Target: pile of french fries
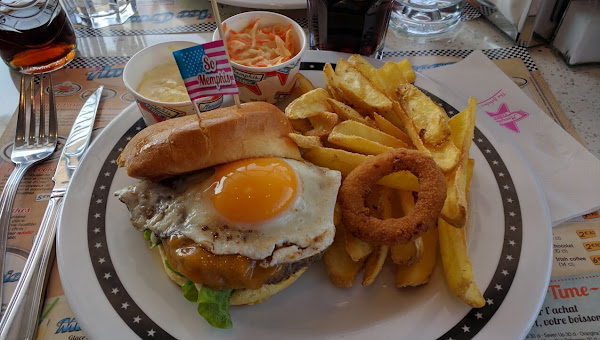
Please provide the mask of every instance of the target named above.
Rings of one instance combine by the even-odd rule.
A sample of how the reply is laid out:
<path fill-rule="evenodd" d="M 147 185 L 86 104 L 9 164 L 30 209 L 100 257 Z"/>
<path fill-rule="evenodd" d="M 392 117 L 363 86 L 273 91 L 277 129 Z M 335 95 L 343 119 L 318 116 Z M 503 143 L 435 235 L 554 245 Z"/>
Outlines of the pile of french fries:
<path fill-rule="evenodd" d="M 432 157 L 447 179 L 447 197 L 437 226 L 410 243 L 392 246 L 384 246 L 368 244 L 345 231 L 338 206 L 335 215 L 336 237 L 324 256 L 330 279 L 336 287 L 352 287 L 360 271 L 364 268 L 362 282 L 363 287 L 373 283 L 389 256 L 396 267 L 395 283 L 397 287 L 412 287 L 427 284 L 436 263 L 438 244 L 448 286 L 457 297 L 472 307 L 481 307 L 486 303 L 475 282 L 471 262 L 468 256 L 465 229 L 468 213 L 468 192 L 474 161 L 469 158 L 469 150 L 474 133 L 476 101 L 471 97 L 466 109 L 450 119 L 442 108 L 412 84 L 417 76 L 408 61 L 390 62 L 377 69 L 360 56 L 354 55 L 345 60 L 340 58 L 335 69 L 328 63 L 324 69 L 326 88 L 315 88 L 309 80 L 299 74 L 297 90 L 299 97 L 287 106 L 285 112 L 296 132 L 289 135 L 303 151 L 303 158 L 317 165 L 340 171 L 344 177 L 369 157 L 398 148 L 416 149 Z M 383 177 L 366 201 L 372 215 L 381 219 L 402 217 L 413 209 L 420 186 L 415 175 L 405 170 Z"/>

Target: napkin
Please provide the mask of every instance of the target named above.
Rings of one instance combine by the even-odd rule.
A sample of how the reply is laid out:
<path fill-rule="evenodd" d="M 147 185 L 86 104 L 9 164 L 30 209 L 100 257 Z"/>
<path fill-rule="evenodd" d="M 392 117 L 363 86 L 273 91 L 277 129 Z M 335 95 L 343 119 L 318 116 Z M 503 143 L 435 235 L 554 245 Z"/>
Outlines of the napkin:
<path fill-rule="evenodd" d="M 600 161 L 549 117 L 508 77 L 490 60 L 481 51 L 475 51 L 458 63 L 426 70 L 422 72 L 439 84 L 453 90 L 464 99 L 470 96 L 477 98 L 480 113 L 485 112 L 494 119 L 507 138 L 511 139 L 525 155 L 541 184 L 547 200 L 553 227 L 571 218 L 600 208 Z"/>

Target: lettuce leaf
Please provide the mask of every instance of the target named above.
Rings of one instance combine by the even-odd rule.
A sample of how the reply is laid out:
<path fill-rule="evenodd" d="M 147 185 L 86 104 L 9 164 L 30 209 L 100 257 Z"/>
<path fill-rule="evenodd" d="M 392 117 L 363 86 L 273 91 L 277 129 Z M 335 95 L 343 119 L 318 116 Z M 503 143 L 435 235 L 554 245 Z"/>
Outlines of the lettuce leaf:
<path fill-rule="evenodd" d="M 197 302 L 198 298 L 198 291 L 196 287 L 194 282 L 189 279 L 183 284 L 182 288 L 183 294 L 185 298 L 189 301 L 193 302 Z"/>
<path fill-rule="evenodd" d="M 197 303 L 197 310 L 200 315 L 205 318 L 210 325 L 217 328 L 228 329 L 232 328 L 232 321 L 229 312 L 229 306 L 232 289 L 218 290 L 203 286 L 198 290 L 194 282 L 188 279 L 182 286 L 183 295 L 189 301 Z M 152 231 L 148 229 L 144 233 L 144 237 L 150 244 L 151 249 L 162 242 L 158 239 L 157 243 L 152 242 Z M 164 262 L 166 267 L 178 276 L 186 277 L 177 271 L 165 260 Z"/>
<path fill-rule="evenodd" d="M 184 277 L 184 275 L 175 270 L 166 259 L 164 262 L 166 267 L 175 274 L 181 277 Z"/>
<path fill-rule="evenodd" d="M 153 233 L 152 232 L 150 229 L 146 229 L 144 232 L 144 237 L 149 243 L 151 249 L 152 249 L 163 242 L 162 241 L 160 238 L 156 237 L 154 237 L 158 240 L 155 242 L 153 242 Z"/>
<path fill-rule="evenodd" d="M 232 321 L 229 312 L 229 305 L 231 296 L 233 289 L 218 290 L 209 288 L 205 286 L 202 286 L 198 293 L 197 308 L 199 314 L 204 317 L 209 324 L 217 328 L 228 329 L 232 329 Z"/>
<path fill-rule="evenodd" d="M 229 306 L 231 294 L 233 289 L 218 290 L 203 286 L 198 290 L 194 282 L 188 279 L 182 287 L 182 291 L 185 298 L 190 301 L 197 303 L 197 311 L 213 327 L 224 329 L 232 329 L 232 321 L 229 312 Z"/>

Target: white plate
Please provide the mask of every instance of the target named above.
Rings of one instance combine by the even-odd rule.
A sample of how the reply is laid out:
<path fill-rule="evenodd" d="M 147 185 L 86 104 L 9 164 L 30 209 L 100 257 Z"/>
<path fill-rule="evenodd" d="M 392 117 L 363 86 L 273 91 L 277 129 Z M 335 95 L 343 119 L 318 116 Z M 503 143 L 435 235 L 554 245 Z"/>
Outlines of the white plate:
<path fill-rule="evenodd" d="M 272 0 L 217 0 L 218 3 L 229 5 L 242 7 L 246 8 L 263 9 L 302 9 L 307 7 L 307 0 L 282 0 L 278 1 Z"/>
<path fill-rule="evenodd" d="M 181 289 L 167 278 L 157 257 L 151 254 L 142 235 L 131 227 L 126 207 L 113 196 L 112 192 L 135 182 L 113 163 L 121 149 L 143 124 L 136 107 L 130 106 L 110 123 L 94 142 L 73 179 L 65 200 L 64 210 L 58 234 L 58 263 L 63 287 L 69 303 L 87 337 L 94 339 L 158 338 L 196 339 L 200 338 L 255 339 L 278 339 L 337 338 L 356 339 L 375 338 L 430 339 L 517 339 L 526 335 L 542 304 L 549 278 L 551 262 L 551 228 L 545 200 L 536 179 L 520 153 L 485 115 L 478 115 L 476 132 L 471 154 L 475 161 L 470 204 L 471 223 L 468 233 L 468 244 L 477 283 L 488 302 L 482 309 L 472 309 L 456 299 L 448 289 L 439 262 L 428 285 L 411 289 L 395 289 L 393 266 L 389 264 L 371 287 L 361 287 L 359 279 L 352 289 L 337 289 L 329 281 L 323 263 L 316 263 L 292 286 L 259 305 L 232 308 L 233 330 L 212 329 L 196 312 L 195 306 L 182 296 Z M 317 86 L 324 86 L 323 72 L 306 70 L 320 68 L 323 61 L 336 60 L 339 54 L 310 53 L 303 59 L 302 72 Z M 441 90 L 430 84 L 429 91 Z"/>

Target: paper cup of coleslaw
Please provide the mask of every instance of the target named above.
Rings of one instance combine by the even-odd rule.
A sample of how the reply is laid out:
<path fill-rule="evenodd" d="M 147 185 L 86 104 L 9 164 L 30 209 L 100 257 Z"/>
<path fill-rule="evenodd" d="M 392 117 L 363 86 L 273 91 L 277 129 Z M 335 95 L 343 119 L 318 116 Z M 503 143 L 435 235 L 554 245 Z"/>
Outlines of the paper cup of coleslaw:
<path fill-rule="evenodd" d="M 145 123 L 149 125 L 169 119 L 196 113 L 185 88 L 172 54 L 173 51 L 197 45 L 197 43 L 184 41 L 173 41 L 150 46 L 135 54 L 126 65 L 123 72 L 123 80 L 125 86 L 135 99 Z M 220 107 L 223 102 L 223 96 L 211 96 L 203 99 L 197 103 L 199 111 L 207 111 Z M 155 91 L 149 93 L 140 89 L 140 83 L 150 80 L 161 80 L 153 85 Z M 181 82 L 182 88 L 173 86 L 174 82 Z"/>
<path fill-rule="evenodd" d="M 286 98 L 294 89 L 296 82 L 296 76 L 299 70 L 301 57 L 306 48 L 306 36 L 302 28 L 293 20 L 281 14 L 261 11 L 254 11 L 238 14 L 227 19 L 223 23 L 227 29 L 225 33 L 226 39 L 230 38 L 232 31 L 239 32 L 259 18 L 258 27 L 267 29 L 276 25 L 280 25 L 286 28 L 291 27 L 290 34 L 294 49 L 293 54 L 290 59 L 270 66 L 249 66 L 246 60 L 242 59 L 244 53 L 230 53 L 230 60 L 235 79 L 240 92 L 240 100 L 245 102 L 252 101 L 266 101 L 270 103 L 276 103 Z M 218 30 L 214 31 L 213 40 L 218 40 L 220 36 Z M 232 46 L 228 46 L 229 51 L 232 52 Z"/>

